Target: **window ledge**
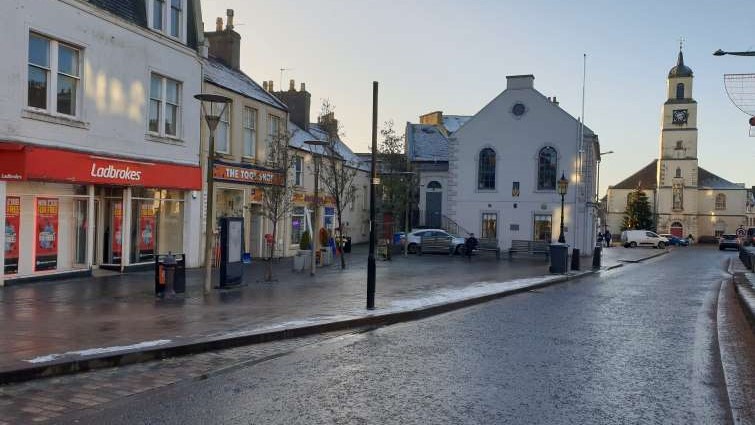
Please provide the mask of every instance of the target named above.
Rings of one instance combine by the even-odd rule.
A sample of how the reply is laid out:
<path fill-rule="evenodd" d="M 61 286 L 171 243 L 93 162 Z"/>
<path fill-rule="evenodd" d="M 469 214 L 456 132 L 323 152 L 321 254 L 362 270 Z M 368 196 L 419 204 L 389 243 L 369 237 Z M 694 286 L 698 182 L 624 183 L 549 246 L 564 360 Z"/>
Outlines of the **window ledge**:
<path fill-rule="evenodd" d="M 235 160 L 234 156 L 228 153 L 225 153 L 216 151 L 215 154 L 215 159 L 221 159 L 234 161 Z"/>
<path fill-rule="evenodd" d="M 257 165 L 257 161 L 254 157 L 242 156 L 241 161 L 244 163 L 253 164 Z"/>
<path fill-rule="evenodd" d="M 54 114 L 45 111 L 41 111 L 30 109 L 23 109 L 21 114 L 22 118 L 32 119 L 54 124 L 58 124 L 88 130 L 90 127 L 90 123 L 79 120 L 74 117 Z"/>
<path fill-rule="evenodd" d="M 145 139 L 154 142 L 175 145 L 184 145 L 183 140 L 175 137 L 165 136 L 161 136 L 156 134 L 150 133 L 145 134 Z"/>

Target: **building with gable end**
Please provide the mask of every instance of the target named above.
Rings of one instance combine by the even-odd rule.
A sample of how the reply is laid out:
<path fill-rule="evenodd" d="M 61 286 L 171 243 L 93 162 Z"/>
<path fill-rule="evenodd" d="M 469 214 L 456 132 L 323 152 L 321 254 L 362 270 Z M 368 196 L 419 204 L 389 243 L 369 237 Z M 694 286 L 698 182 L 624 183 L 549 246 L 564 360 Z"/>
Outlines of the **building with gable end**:
<path fill-rule="evenodd" d="M 752 223 L 752 194 L 743 183 L 733 183 L 698 166 L 698 122 L 697 103 L 693 97 L 693 70 L 684 63 L 683 53 L 680 48 L 676 64 L 669 72 L 667 78 L 667 99 L 662 106 L 659 157 L 634 174 L 608 189 L 606 201 L 606 225 L 611 232 L 616 233 L 621 230 L 624 215 L 630 194 L 640 188 L 648 197 L 655 218 L 656 230 L 660 233 L 668 233 L 678 236 L 691 235 L 696 238 L 733 233 L 740 227 Z"/>

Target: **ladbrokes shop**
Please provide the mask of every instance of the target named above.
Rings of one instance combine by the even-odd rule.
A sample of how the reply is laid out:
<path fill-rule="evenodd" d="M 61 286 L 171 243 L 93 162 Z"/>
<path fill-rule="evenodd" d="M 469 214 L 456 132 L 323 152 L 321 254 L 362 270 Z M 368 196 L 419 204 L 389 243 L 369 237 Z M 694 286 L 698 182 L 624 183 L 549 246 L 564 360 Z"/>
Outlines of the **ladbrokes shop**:
<path fill-rule="evenodd" d="M 5 283 L 63 275 L 89 273 L 94 267 L 123 271 L 134 268 L 142 268 L 153 264 L 156 254 L 169 252 L 186 253 L 189 263 L 198 263 L 198 237 L 188 223 L 191 216 L 198 220 L 199 202 L 196 198 L 201 188 L 201 171 L 198 166 L 120 158 L 55 148 L 0 142 L 0 210 L 5 215 L 4 250 L 2 267 Z"/>

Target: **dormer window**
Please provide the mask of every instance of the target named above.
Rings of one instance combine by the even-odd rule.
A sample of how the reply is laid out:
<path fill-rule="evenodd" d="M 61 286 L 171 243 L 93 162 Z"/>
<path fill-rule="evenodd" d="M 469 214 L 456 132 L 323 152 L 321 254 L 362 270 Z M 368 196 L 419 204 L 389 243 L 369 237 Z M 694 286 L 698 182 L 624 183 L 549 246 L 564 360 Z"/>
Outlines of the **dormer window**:
<path fill-rule="evenodd" d="M 183 41 L 185 38 L 185 15 L 184 13 L 186 0 L 147 0 L 149 25 L 153 30 Z"/>

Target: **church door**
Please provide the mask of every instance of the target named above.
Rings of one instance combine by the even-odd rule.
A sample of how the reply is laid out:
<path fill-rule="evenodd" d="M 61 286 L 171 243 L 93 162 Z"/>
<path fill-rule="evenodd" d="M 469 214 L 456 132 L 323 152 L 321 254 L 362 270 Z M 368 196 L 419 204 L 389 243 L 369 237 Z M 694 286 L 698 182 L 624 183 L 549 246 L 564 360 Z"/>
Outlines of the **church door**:
<path fill-rule="evenodd" d="M 683 226 L 680 222 L 675 222 L 671 225 L 670 229 L 670 233 L 674 236 L 679 237 L 683 237 L 684 233 L 683 230 Z"/>

